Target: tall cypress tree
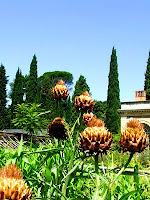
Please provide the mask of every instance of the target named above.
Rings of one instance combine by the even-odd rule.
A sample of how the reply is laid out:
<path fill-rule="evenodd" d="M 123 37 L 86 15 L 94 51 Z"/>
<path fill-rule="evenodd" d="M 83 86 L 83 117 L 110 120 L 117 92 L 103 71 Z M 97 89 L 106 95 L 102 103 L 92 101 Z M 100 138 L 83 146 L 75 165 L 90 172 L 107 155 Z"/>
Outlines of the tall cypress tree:
<path fill-rule="evenodd" d="M 11 95 L 10 95 L 12 100 L 11 109 L 11 119 L 13 119 L 15 106 L 18 104 L 19 104 L 23 103 L 23 99 L 24 91 L 23 87 L 24 85 L 24 76 L 23 78 L 22 73 L 20 69 L 18 68 L 17 72 L 16 73 L 15 79 L 13 85 L 12 83 L 12 88 Z"/>
<path fill-rule="evenodd" d="M 120 115 L 118 111 L 118 108 L 119 110 L 121 106 L 120 101 L 120 91 L 119 87 L 118 72 L 118 66 L 117 62 L 116 49 L 115 50 L 113 46 L 112 52 L 110 64 L 109 80 L 108 87 L 107 101 L 106 118 L 106 125 L 109 130 L 113 133 L 117 134 L 120 130 L 121 126 L 121 122 Z"/>
<path fill-rule="evenodd" d="M 0 130 L 2 130 L 7 127 L 7 123 L 9 121 L 7 121 L 8 119 L 6 105 L 7 101 L 6 98 L 7 96 L 6 91 L 7 79 L 5 69 L 3 65 L 1 63 L 0 70 Z"/>
<path fill-rule="evenodd" d="M 89 93 L 90 89 L 86 82 L 86 78 L 82 75 L 81 74 L 79 78 L 76 82 L 75 88 L 72 98 L 73 101 L 75 97 L 81 95 L 81 93 L 86 92 L 84 91 L 88 91 Z"/>
<path fill-rule="evenodd" d="M 30 65 L 30 70 L 28 80 L 26 91 L 26 101 L 29 103 L 37 102 L 37 94 L 38 90 L 37 77 L 37 60 L 35 55 L 34 54 L 32 61 Z"/>
<path fill-rule="evenodd" d="M 145 75 L 145 82 L 144 89 L 146 92 L 146 100 L 150 100 L 150 50 L 149 53 L 149 57 L 147 63 L 147 67 Z"/>

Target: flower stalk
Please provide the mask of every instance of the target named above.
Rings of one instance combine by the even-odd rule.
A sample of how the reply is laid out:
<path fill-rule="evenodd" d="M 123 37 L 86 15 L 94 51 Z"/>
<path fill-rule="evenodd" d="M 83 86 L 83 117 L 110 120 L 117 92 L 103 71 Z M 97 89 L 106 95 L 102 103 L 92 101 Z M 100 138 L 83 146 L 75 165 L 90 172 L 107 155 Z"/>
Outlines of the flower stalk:
<path fill-rule="evenodd" d="M 70 177 L 71 174 L 69 174 L 66 178 L 64 183 L 62 187 L 62 192 L 63 196 L 62 196 L 61 200 L 65 200 L 64 196 L 66 196 L 66 193 L 68 184 Z M 69 163 L 69 167 L 68 171 L 69 173 L 72 168 L 73 164 L 73 160 L 75 152 L 75 148 L 74 147 L 72 153 L 71 158 Z"/>
<path fill-rule="evenodd" d="M 135 152 L 131 152 L 129 157 L 126 163 L 122 168 L 117 174 L 113 181 L 114 183 L 116 181 L 120 174 L 122 174 L 123 171 L 127 168 L 133 157 L 134 153 Z M 112 187 L 112 184 L 111 185 Z"/>
<path fill-rule="evenodd" d="M 105 200 L 106 197 L 109 190 L 111 190 L 111 186 L 112 187 L 114 183 L 122 173 L 128 166 L 132 159 L 134 154 L 134 152 L 131 152 L 129 157 L 127 161 L 123 167 L 121 169 L 116 175 L 112 182 L 108 185 L 108 187 L 106 191 L 101 199 L 101 200 Z"/>
<path fill-rule="evenodd" d="M 98 152 L 95 156 L 95 167 L 96 181 L 96 196 L 97 198 L 95 199 L 99 200 L 99 189 L 100 183 L 99 176 L 98 163 L 98 154 L 99 156 Z"/>
<path fill-rule="evenodd" d="M 70 179 L 71 173 L 69 175 L 69 171 L 70 173 L 73 167 L 73 161 L 76 149 L 76 143 L 75 141 L 73 145 L 73 143 L 72 138 L 75 127 L 77 123 L 78 123 L 81 116 L 81 112 L 80 111 L 79 116 L 73 126 L 71 132 L 71 136 L 69 132 L 68 134 L 71 146 L 71 156 L 69 164 L 68 172 L 68 176 L 66 178 L 64 183 L 62 187 L 62 192 L 63 196 L 62 196 L 61 200 L 65 200 L 66 193 L 68 184 Z"/>

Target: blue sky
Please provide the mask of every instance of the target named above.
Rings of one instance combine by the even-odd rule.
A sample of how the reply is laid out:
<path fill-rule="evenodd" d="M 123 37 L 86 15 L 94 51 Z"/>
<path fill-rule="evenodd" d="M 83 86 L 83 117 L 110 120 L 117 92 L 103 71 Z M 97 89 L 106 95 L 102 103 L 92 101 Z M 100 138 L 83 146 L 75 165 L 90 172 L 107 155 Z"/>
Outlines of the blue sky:
<path fill-rule="evenodd" d="M 34 54 L 36 54 L 38 62 L 38 76 L 40 76 L 45 72 L 58 70 L 63 71 L 67 71 L 73 74 L 75 83 L 81 74 L 85 76 L 91 91 L 93 99 L 104 101 L 107 99 L 108 77 L 109 72 L 110 58 L 113 46 L 115 47 L 117 52 L 118 66 L 120 89 L 120 97 L 121 101 L 134 101 L 134 90 L 143 90 L 147 63 L 150 47 L 150 0 L 99 0 L 36 0 L 6 0 L 4 1 L 0 0 L 0 25 L 1 29 L 0 34 L 0 61 L 5 67 L 9 82 L 13 82 L 18 66 L 24 75 L 29 73 L 30 64 Z"/>

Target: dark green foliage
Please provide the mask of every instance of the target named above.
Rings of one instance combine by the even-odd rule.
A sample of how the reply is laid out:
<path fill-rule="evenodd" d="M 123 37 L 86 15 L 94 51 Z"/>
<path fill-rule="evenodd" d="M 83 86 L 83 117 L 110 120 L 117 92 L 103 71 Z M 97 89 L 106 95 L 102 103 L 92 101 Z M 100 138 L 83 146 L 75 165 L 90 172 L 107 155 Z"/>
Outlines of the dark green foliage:
<path fill-rule="evenodd" d="M 28 93 L 27 92 L 27 88 L 29 77 L 29 75 L 22 76 L 25 78 L 23 78 L 23 82 L 24 94 Z"/>
<path fill-rule="evenodd" d="M 69 116 L 71 116 L 70 99 L 63 101 L 57 101 L 52 98 L 51 92 L 51 88 L 54 87 L 57 82 L 61 79 L 63 80 L 68 88 L 72 88 L 71 87 L 73 83 L 73 77 L 71 73 L 63 71 L 55 71 L 53 72 L 47 72 L 38 78 L 38 89 L 39 93 L 38 99 L 38 103 L 42 104 L 42 107 L 46 109 L 47 110 L 51 110 L 51 112 L 49 115 L 50 120 L 52 120 L 56 117 L 65 117 L 68 122 L 69 122 Z"/>
<path fill-rule="evenodd" d="M 147 67 L 145 75 L 145 82 L 144 89 L 146 92 L 146 100 L 150 100 L 150 50 L 149 53 L 149 57 L 147 63 Z"/>
<path fill-rule="evenodd" d="M 102 119 L 105 123 L 106 119 L 106 114 L 107 102 L 106 101 L 104 102 L 100 101 L 96 101 L 96 103 L 94 107 L 93 113 L 99 118 Z"/>
<path fill-rule="evenodd" d="M 64 116 L 66 120 L 66 122 L 70 123 L 71 119 L 72 107 L 72 103 L 70 99 L 70 96 L 65 103 L 64 105 L 64 109 L 65 111 Z"/>
<path fill-rule="evenodd" d="M 15 105 L 20 104 L 24 103 L 23 102 L 24 89 L 23 91 L 24 83 L 24 77 L 23 77 L 20 69 L 18 68 L 14 82 L 11 89 L 12 91 L 11 90 L 11 95 L 10 95 L 12 100 L 11 109 L 13 113 Z"/>
<path fill-rule="evenodd" d="M 0 70 L 0 130 L 2 130 L 7 127 L 8 123 L 7 112 L 6 105 L 7 101 L 6 98 L 7 96 L 6 91 L 7 79 L 5 69 L 3 65 L 1 63 Z"/>
<path fill-rule="evenodd" d="M 72 97 L 72 101 L 74 101 L 74 98 L 77 96 L 81 95 L 83 92 L 88 91 L 89 93 L 90 89 L 86 82 L 86 78 L 82 75 L 81 74 L 79 78 L 76 82 L 75 89 Z"/>
<path fill-rule="evenodd" d="M 108 86 L 107 103 L 106 120 L 106 125 L 109 130 L 113 133 L 117 134 L 120 130 L 121 126 L 121 122 L 120 115 L 118 111 L 118 108 L 119 110 L 121 106 L 120 101 L 120 91 L 119 87 L 118 72 L 118 67 L 117 60 L 116 51 L 113 46 L 112 52 L 110 64 L 109 81 Z"/>
<path fill-rule="evenodd" d="M 34 54 L 32 61 L 30 65 L 30 70 L 27 84 L 26 93 L 26 102 L 29 103 L 37 102 L 37 94 L 38 90 L 37 77 L 37 60 L 35 55 Z"/>

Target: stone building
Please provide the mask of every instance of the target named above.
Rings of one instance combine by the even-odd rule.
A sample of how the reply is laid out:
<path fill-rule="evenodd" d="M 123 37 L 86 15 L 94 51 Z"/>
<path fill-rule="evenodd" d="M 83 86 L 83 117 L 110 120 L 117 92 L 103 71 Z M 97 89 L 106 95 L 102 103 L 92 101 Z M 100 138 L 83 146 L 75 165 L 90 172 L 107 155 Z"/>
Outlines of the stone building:
<path fill-rule="evenodd" d="M 135 101 L 131 102 L 122 102 L 121 105 L 121 109 L 119 109 L 119 110 L 121 117 L 121 129 L 124 129 L 126 125 L 126 124 L 130 119 L 134 118 L 139 120 L 144 126 L 145 131 L 150 135 L 150 101 L 146 101 L 146 92 L 144 91 L 135 91 Z"/>

